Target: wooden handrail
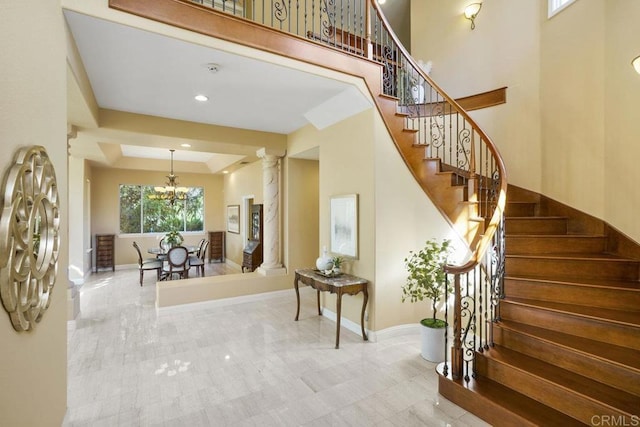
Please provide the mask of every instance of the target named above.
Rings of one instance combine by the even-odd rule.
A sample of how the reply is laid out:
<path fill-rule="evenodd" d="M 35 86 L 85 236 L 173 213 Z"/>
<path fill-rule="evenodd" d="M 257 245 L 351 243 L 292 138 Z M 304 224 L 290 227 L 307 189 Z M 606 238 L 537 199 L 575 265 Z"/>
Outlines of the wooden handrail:
<path fill-rule="evenodd" d="M 491 243 L 494 235 L 501 222 L 506 201 L 507 182 L 506 175 L 506 168 L 497 148 L 493 142 L 461 106 L 434 82 L 428 74 L 426 74 L 404 47 L 395 34 L 376 1 L 371 0 L 367 0 L 377 12 L 378 16 L 404 58 L 412 67 L 414 72 L 419 75 L 444 98 L 444 101 L 448 104 L 469 123 L 478 134 L 484 142 L 491 153 L 496 162 L 500 177 L 499 195 L 495 209 L 487 226 L 483 235 L 471 249 L 471 255 L 467 262 L 462 265 L 456 265 L 448 264 L 445 268 L 446 272 L 454 275 L 468 272 L 475 268 Z M 473 150 L 472 156 L 476 155 Z"/>

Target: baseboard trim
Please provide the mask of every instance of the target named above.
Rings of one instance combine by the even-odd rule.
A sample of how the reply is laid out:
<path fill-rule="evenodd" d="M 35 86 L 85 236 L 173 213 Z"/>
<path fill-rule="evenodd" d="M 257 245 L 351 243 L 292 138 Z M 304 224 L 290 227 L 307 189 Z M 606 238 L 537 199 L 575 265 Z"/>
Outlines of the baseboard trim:
<path fill-rule="evenodd" d="M 378 340 L 381 341 L 394 338 L 401 336 L 419 336 L 420 332 L 420 326 L 416 323 L 411 324 L 406 324 L 398 325 L 383 329 L 377 332 L 376 335 Z"/>
<path fill-rule="evenodd" d="M 419 324 L 408 324 L 398 325 L 377 331 L 370 330 L 366 328 L 365 329 L 369 341 L 374 342 L 382 341 L 402 336 L 420 336 L 420 331 Z M 361 334 L 361 328 L 360 324 L 343 317 L 341 319 L 341 326 L 354 333 L 360 336 Z M 322 309 L 322 315 L 331 321 L 336 322 L 337 317 L 335 312 L 324 307 Z"/>

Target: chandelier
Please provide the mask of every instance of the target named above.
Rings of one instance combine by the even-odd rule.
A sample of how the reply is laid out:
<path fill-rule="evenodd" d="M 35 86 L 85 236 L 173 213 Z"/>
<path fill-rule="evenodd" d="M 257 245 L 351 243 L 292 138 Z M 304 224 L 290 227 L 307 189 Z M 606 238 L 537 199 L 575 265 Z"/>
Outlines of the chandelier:
<path fill-rule="evenodd" d="M 155 186 L 154 188 L 155 194 L 148 195 L 150 199 L 154 199 L 167 200 L 173 206 L 176 200 L 186 200 L 187 196 L 188 188 L 184 187 L 178 187 L 177 177 L 174 173 L 173 168 L 173 157 L 174 149 L 170 149 L 171 154 L 170 173 L 167 177 L 168 181 L 165 186 Z"/>

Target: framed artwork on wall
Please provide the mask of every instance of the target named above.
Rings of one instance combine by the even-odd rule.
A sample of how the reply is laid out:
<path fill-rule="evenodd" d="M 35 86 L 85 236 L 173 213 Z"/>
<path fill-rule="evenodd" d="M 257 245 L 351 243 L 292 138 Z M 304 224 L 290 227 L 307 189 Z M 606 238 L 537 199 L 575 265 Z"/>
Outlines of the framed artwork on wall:
<path fill-rule="evenodd" d="M 240 234 L 240 205 L 227 205 L 227 231 L 231 233 Z"/>
<path fill-rule="evenodd" d="M 358 257 L 358 194 L 349 194 L 347 195 L 330 196 L 330 251 L 334 254 L 354 258 Z"/>

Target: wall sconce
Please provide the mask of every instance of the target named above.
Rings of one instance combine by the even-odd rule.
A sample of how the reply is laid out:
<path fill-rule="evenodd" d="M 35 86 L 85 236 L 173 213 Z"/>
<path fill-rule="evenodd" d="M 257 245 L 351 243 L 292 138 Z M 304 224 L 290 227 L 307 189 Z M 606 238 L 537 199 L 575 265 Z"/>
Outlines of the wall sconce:
<path fill-rule="evenodd" d="M 470 20 L 471 22 L 471 30 L 475 29 L 475 21 L 474 21 L 481 8 L 482 4 L 483 3 L 471 3 L 465 8 L 464 13 L 465 18 Z"/>
<path fill-rule="evenodd" d="M 637 56 L 637 57 L 633 59 L 631 63 L 637 73 L 640 74 L 640 56 Z"/>

